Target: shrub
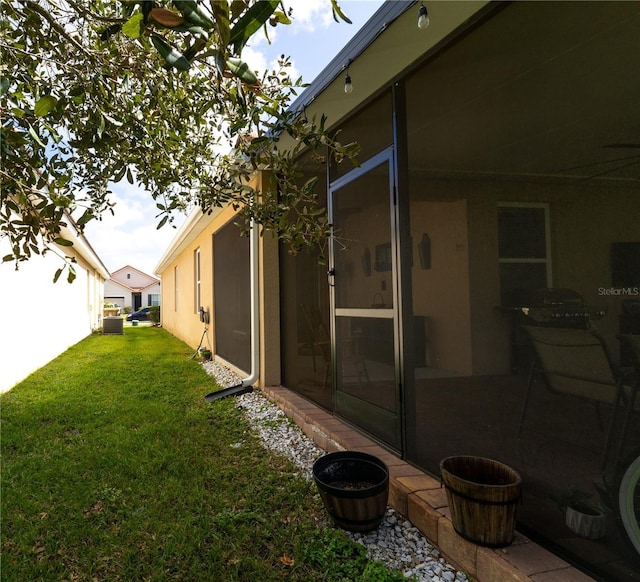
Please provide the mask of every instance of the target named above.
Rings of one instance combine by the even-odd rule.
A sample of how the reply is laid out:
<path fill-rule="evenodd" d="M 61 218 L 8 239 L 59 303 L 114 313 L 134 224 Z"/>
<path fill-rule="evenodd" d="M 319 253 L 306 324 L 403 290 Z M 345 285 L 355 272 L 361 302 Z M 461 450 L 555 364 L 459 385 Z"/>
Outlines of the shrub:
<path fill-rule="evenodd" d="M 152 322 L 156 324 L 160 323 L 160 307 L 158 306 L 150 306 L 149 317 Z"/>

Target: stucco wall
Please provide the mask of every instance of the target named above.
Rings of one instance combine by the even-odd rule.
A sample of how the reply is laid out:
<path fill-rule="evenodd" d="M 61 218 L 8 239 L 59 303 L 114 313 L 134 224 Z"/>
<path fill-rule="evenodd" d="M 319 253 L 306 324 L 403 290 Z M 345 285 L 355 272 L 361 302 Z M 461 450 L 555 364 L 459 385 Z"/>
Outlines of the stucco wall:
<path fill-rule="evenodd" d="M 215 327 L 213 287 L 213 254 L 212 237 L 216 231 L 234 217 L 234 210 L 227 208 L 209 221 L 201 232 L 197 233 L 178 255 L 165 265 L 160 273 L 161 279 L 162 324 L 165 329 L 195 349 L 202 339 L 202 345 L 210 347 L 215 353 Z M 201 290 L 201 306 L 210 313 L 210 324 L 206 325 L 200 320 L 195 294 L 195 250 L 200 248 Z"/>
<path fill-rule="evenodd" d="M 53 278 L 56 270 L 62 266 L 61 258 L 49 252 L 46 256 L 35 255 L 17 271 L 13 263 L 0 263 L 0 304 L 2 308 L 2 324 L 0 328 L 0 343 L 2 347 L 0 355 L 0 391 L 6 391 L 33 372 L 91 333 L 92 329 L 101 326 L 104 276 L 79 256 L 76 268 L 77 277 L 71 285 L 65 280 L 66 273 L 54 285 Z M 0 239 L 0 248 L 4 249 L 3 255 L 9 252 L 5 239 Z"/>

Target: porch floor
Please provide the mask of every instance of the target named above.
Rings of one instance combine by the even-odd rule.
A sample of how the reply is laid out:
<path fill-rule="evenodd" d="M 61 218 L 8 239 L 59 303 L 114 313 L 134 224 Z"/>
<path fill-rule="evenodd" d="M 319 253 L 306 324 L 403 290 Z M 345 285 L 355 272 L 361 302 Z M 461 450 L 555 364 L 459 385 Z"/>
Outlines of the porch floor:
<path fill-rule="evenodd" d="M 586 582 L 594 580 L 571 565 L 518 532 L 514 543 L 505 548 L 495 549 L 479 546 L 463 539 L 455 531 L 452 524 L 445 491 L 438 480 L 404 461 L 350 425 L 344 422 L 297 394 L 281 386 L 262 388 L 264 395 L 281 408 L 319 447 L 328 452 L 343 450 L 357 450 L 373 454 L 384 460 L 390 471 L 389 505 L 412 522 L 442 553 L 446 559 L 472 576 L 479 582 L 522 582 L 526 581 L 543 582 Z"/>

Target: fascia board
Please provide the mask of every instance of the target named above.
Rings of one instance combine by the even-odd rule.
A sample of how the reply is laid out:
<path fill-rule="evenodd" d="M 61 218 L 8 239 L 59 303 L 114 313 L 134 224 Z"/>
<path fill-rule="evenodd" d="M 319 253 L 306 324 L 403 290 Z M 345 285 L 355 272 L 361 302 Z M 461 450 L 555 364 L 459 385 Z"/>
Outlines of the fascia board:
<path fill-rule="evenodd" d="M 62 237 L 74 243 L 70 248 L 88 263 L 92 267 L 105 279 L 111 278 L 109 272 L 98 256 L 85 238 L 67 226 L 63 226 L 60 233 Z M 59 247 L 65 254 L 68 253 L 69 247 Z"/>
<path fill-rule="evenodd" d="M 170 244 L 161 257 L 158 263 L 154 269 L 154 274 L 160 273 L 166 269 L 168 265 L 176 259 L 225 208 L 215 208 L 209 213 L 203 213 L 200 207 L 195 207 L 181 226 Z"/>

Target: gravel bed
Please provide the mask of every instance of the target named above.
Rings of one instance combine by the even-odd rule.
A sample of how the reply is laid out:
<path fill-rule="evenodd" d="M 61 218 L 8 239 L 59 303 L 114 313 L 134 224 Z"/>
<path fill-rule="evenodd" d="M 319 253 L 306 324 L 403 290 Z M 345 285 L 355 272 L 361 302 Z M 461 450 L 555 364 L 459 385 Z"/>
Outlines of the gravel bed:
<path fill-rule="evenodd" d="M 470 582 L 463 572 L 457 571 L 441 557 L 438 549 L 431 545 L 418 529 L 392 509 L 388 508 L 382 523 L 376 530 L 364 533 L 345 531 L 347 535 L 364 546 L 370 559 L 383 562 L 390 568 L 402 572 L 405 578 L 423 582 Z M 237 397 L 236 404 L 242 411 L 253 429 L 257 432 L 266 448 L 289 457 L 299 469 L 304 478 L 311 480 L 313 463 L 325 453 L 289 419 L 282 410 L 272 403 L 257 390 Z M 209 361 L 202 364 L 207 373 L 213 376 L 223 388 L 239 384 L 241 379 L 227 368 L 213 361 Z"/>

